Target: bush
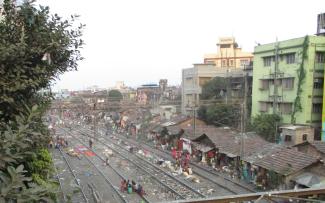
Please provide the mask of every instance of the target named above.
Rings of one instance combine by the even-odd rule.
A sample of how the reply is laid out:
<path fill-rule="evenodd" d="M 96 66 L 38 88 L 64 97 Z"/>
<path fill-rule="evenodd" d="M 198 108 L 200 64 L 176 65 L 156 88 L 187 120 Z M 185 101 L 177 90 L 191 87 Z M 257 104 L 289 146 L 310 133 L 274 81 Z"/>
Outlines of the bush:
<path fill-rule="evenodd" d="M 279 115 L 273 114 L 260 114 L 253 117 L 251 125 L 251 128 L 255 131 L 261 136 L 268 141 L 275 142 L 276 142 L 277 138 L 278 137 L 275 137 L 276 129 L 276 125 L 280 122 L 281 118 Z"/>

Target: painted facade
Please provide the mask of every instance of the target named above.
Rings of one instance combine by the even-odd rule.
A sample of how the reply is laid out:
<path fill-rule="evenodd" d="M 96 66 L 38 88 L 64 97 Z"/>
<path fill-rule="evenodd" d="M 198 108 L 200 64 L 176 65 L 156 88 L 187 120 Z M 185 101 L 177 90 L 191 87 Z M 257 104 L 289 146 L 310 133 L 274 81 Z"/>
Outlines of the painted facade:
<path fill-rule="evenodd" d="M 218 68 L 226 67 L 237 68 L 242 68 L 246 65 L 249 65 L 253 59 L 253 54 L 249 52 L 243 52 L 241 48 L 239 48 L 237 42 L 236 42 L 234 37 L 223 37 L 219 38 L 219 43 L 217 44 L 218 50 L 216 54 L 206 54 L 204 57 L 204 63 L 207 64 L 214 64 Z"/>
<path fill-rule="evenodd" d="M 292 39 L 275 43 L 267 44 L 255 47 L 254 56 L 253 81 L 252 116 L 262 113 L 273 113 L 274 111 L 280 115 L 284 124 L 295 124 L 310 125 L 317 128 L 321 127 L 323 99 L 324 73 L 325 41 L 325 37 L 321 36 L 308 36 L 300 38 Z M 278 44 L 278 67 L 275 74 L 276 52 L 276 45 Z"/>

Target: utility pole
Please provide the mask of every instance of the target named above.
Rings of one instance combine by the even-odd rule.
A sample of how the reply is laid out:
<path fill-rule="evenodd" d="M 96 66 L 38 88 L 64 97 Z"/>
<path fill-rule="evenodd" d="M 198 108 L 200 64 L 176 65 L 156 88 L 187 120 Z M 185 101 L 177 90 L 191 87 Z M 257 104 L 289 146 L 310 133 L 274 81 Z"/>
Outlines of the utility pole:
<path fill-rule="evenodd" d="M 239 106 L 241 106 L 241 110 L 240 108 L 241 114 L 241 118 L 240 116 L 241 120 L 240 118 L 241 121 L 240 124 L 241 140 L 240 156 L 241 160 L 243 159 L 244 155 L 244 131 L 245 133 L 244 126 L 244 105 L 243 103 Z"/>
<path fill-rule="evenodd" d="M 196 110 L 197 98 L 197 94 L 195 94 L 194 97 L 195 97 L 194 100 L 194 104 L 192 108 L 193 108 L 193 137 L 197 136 L 196 135 Z"/>
<path fill-rule="evenodd" d="M 275 116 L 278 112 L 277 113 L 278 101 L 278 84 L 277 79 L 278 71 L 279 53 L 279 47 L 278 38 L 276 38 L 275 53 L 275 59 L 274 76 L 274 85 L 273 102 L 273 113 Z M 277 134 L 277 121 L 275 124 L 274 140 L 276 140 Z"/>
<path fill-rule="evenodd" d="M 274 75 L 274 81 L 273 79 L 274 84 L 273 99 L 273 114 L 277 114 L 278 98 L 278 86 L 277 81 L 278 69 L 278 56 L 279 58 L 278 49 L 278 39 L 276 39 L 275 52 L 275 58 Z"/>
<path fill-rule="evenodd" d="M 93 117 L 94 121 L 93 121 L 94 135 L 94 139 L 96 136 L 96 112 L 97 98 L 95 94 L 95 99 L 93 111 L 94 113 L 93 112 Z"/>
<path fill-rule="evenodd" d="M 227 66 L 226 75 L 226 104 L 228 104 L 228 85 L 229 81 L 228 78 L 228 72 L 229 70 Z"/>
<path fill-rule="evenodd" d="M 244 115 L 244 129 L 246 129 L 247 113 L 247 101 L 248 87 L 248 83 L 247 78 L 248 80 L 247 76 L 248 78 L 248 71 L 247 73 L 248 69 L 247 71 L 246 66 L 245 64 L 244 72 L 245 76 L 244 74 L 244 113 L 243 111 Z"/>

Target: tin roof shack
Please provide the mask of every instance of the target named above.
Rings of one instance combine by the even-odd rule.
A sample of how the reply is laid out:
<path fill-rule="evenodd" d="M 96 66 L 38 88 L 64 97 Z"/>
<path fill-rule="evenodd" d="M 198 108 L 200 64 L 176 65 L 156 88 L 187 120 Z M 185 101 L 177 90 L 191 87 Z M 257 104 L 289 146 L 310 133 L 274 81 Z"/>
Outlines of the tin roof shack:
<path fill-rule="evenodd" d="M 173 117 L 168 121 L 164 123 L 161 124 L 161 128 L 166 127 L 169 133 L 168 143 L 175 147 L 176 146 L 179 139 L 181 137 L 184 135 L 184 128 L 192 127 L 195 122 L 195 126 L 199 126 L 206 125 L 205 122 L 199 119 L 187 116 L 182 115 L 178 115 L 178 116 Z"/>
<path fill-rule="evenodd" d="M 263 139 L 257 135 L 253 133 L 247 133 L 242 137 L 236 132 L 229 129 L 222 128 L 218 128 L 210 126 L 206 128 L 198 128 L 195 133 L 203 133 L 196 138 L 192 139 L 193 142 L 201 141 L 200 145 L 206 145 L 211 146 L 210 142 L 213 143 L 213 147 L 218 150 L 217 151 L 215 159 L 215 166 L 218 168 L 224 169 L 224 166 L 227 166 L 228 172 L 232 172 L 231 170 L 241 167 L 240 162 L 240 156 L 248 157 L 255 153 L 263 150 L 266 146 L 271 144 Z M 188 133 L 188 128 L 184 130 Z M 204 139 L 209 141 L 203 142 Z M 243 141 L 243 146 L 242 143 L 242 139 Z"/>
<path fill-rule="evenodd" d="M 287 146 L 291 146 L 299 144 L 307 141 L 310 142 L 314 141 L 314 128 L 309 126 L 303 126 L 291 125 L 289 126 L 283 126 L 279 128 L 282 130 L 282 131 L 280 135 L 280 143 L 285 145 Z"/>
<path fill-rule="evenodd" d="M 196 159 L 196 161 L 205 163 L 208 162 L 211 166 L 212 162 L 211 159 L 214 158 L 215 154 L 218 150 L 212 140 L 206 134 L 202 134 L 202 135 L 196 138 L 191 140 L 192 142 L 193 154 Z"/>
<path fill-rule="evenodd" d="M 321 141 L 317 141 L 309 142 L 308 141 L 292 146 L 295 148 L 299 151 L 302 152 L 309 154 L 313 156 L 318 157 L 322 160 L 325 161 L 325 142 Z"/>
<path fill-rule="evenodd" d="M 267 155 L 255 160 L 253 164 L 259 167 L 258 174 L 256 180 L 257 184 L 261 184 L 265 188 L 272 188 L 289 189 L 294 187 L 294 178 L 304 172 L 310 171 L 313 167 L 317 167 L 321 164 L 319 160 L 315 157 L 302 152 L 296 151 L 298 150 L 291 148 L 279 147 L 275 148 L 269 153 Z"/>

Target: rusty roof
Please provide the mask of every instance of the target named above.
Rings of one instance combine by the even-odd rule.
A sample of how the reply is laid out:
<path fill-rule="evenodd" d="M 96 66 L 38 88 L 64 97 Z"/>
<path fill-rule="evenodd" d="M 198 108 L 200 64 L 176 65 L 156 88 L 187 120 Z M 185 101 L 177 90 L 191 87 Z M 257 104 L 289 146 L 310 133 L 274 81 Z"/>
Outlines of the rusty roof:
<path fill-rule="evenodd" d="M 320 150 L 320 152 L 325 154 L 325 142 L 323 141 L 314 141 L 309 144 L 313 145 L 319 152 Z"/>
<path fill-rule="evenodd" d="M 185 128 L 186 135 L 188 133 L 193 140 L 203 134 L 207 135 L 210 140 L 214 143 L 215 147 L 219 149 L 219 152 L 234 156 L 241 156 L 241 141 L 242 139 L 239 133 L 230 129 L 224 128 L 220 128 L 213 126 L 204 126 L 196 128 L 196 136 L 193 136 L 193 128 Z M 244 143 L 244 156 L 249 156 L 257 152 L 262 150 L 267 145 L 275 145 L 266 141 L 262 138 L 254 133 L 246 133 L 243 137 Z"/>
<path fill-rule="evenodd" d="M 258 160 L 256 160 L 253 164 L 259 166 L 268 170 L 270 170 L 283 175 L 289 175 L 309 166 L 313 164 L 314 163 L 318 162 L 318 159 L 313 156 L 307 154 L 302 152 L 300 152 L 292 148 L 278 148 L 273 150 L 273 152 L 272 152 Z"/>

